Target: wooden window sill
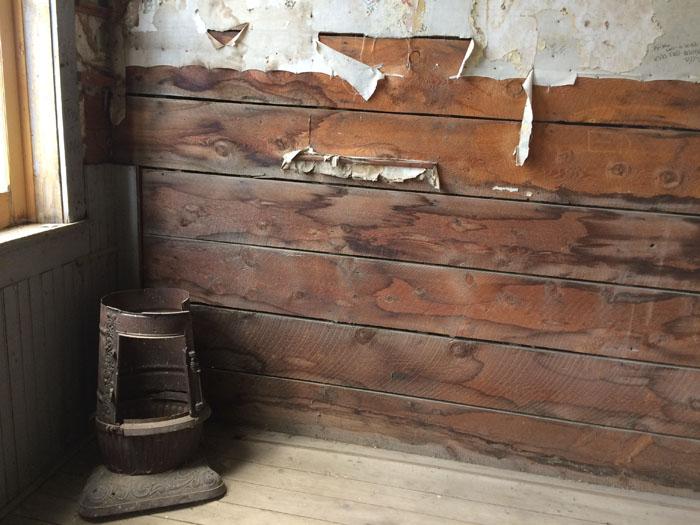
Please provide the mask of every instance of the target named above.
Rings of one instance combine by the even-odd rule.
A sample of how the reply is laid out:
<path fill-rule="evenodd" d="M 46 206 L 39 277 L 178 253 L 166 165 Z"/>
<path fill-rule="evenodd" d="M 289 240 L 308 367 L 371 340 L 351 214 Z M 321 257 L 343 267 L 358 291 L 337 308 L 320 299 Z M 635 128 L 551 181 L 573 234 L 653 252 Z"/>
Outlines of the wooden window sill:
<path fill-rule="evenodd" d="M 69 262 L 88 253 L 90 247 L 88 226 L 86 220 L 73 223 L 63 224 L 30 224 L 11 227 L 0 231 L 0 288 L 38 274 Z"/>

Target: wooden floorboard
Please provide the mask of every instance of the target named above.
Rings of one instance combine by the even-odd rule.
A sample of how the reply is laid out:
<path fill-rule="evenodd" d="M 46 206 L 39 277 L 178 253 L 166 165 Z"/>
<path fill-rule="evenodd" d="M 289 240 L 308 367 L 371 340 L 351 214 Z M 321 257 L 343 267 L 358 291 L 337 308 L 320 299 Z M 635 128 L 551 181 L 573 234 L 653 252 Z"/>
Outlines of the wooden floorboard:
<path fill-rule="evenodd" d="M 513 508 L 540 515 L 545 522 L 551 517 L 580 517 L 595 522 L 625 523 L 627 519 L 632 523 L 638 512 L 654 520 L 681 519 L 687 509 L 678 507 L 683 500 L 655 495 L 649 501 L 649 494 L 640 492 L 626 492 L 626 499 L 619 499 L 620 490 L 514 472 L 378 449 L 269 432 L 259 433 L 233 443 L 229 435 L 217 430 L 208 434 L 207 443 L 216 459 L 225 464 L 245 461 L 252 464 L 330 476 L 336 479 L 361 481 L 384 489 L 399 489 L 398 494 L 409 492 L 418 497 L 428 495 L 452 505 L 451 499 L 461 501 L 463 513 L 467 504 L 471 514 L 486 506 L 501 507 L 504 513 Z M 499 512 L 491 509 L 489 517 L 500 516 Z M 688 508 L 695 508 L 698 503 L 691 500 Z"/>
<path fill-rule="evenodd" d="M 255 525 L 273 523 L 283 525 L 337 523 L 352 525 L 359 523 L 404 524 L 538 524 L 586 525 L 593 524 L 629 525 L 693 523 L 700 519 L 700 501 L 646 493 L 626 491 L 402 453 L 263 431 L 214 426 L 206 434 L 206 449 L 212 465 L 223 475 L 229 491 L 221 500 L 201 505 L 115 520 L 115 524 L 246 524 Z M 85 479 L 97 461 L 95 446 L 91 443 L 0 523 L 4 525 L 44 524 L 69 525 L 86 523 L 77 516 L 77 500 Z"/>

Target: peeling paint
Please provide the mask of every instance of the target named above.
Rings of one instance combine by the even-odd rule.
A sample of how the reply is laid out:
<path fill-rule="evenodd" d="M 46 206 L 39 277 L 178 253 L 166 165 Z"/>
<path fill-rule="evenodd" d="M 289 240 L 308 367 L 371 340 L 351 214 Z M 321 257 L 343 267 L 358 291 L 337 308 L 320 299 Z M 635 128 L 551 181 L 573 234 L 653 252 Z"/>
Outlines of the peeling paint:
<path fill-rule="evenodd" d="M 283 170 L 291 170 L 305 174 L 313 173 L 347 179 L 348 178 L 373 182 L 381 182 L 398 183 L 416 179 L 425 180 L 436 189 L 440 189 L 437 165 L 432 162 L 413 160 L 378 158 L 346 156 L 334 154 L 319 154 L 310 147 L 300 150 L 293 150 L 283 155 L 281 166 Z"/>
<path fill-rule="evenodd" d="M 83 92 L 93 94 L 105 90 L 109 90 L 109 101 L 110 121 L 116 125 L 125 117 L 125 87 L 126 49 L 125 36 L 128 27 L 134 28 L 140 25 L 136 12 L 137 3 L 126 0 L 113 0 L 111 9 L 105 14 L 94 15 L 88 12 L 76 11 L 76 40 L 77 70 L 82 75 L 92 75 L 92 82 L 81 82 Z M 147 17 L 143 24 L 147 24 Z"/>
<path fill-rule="evenodd" d="M 106 36 L 108 33 L 107 23 L 105 19 L 88 15 L 78 12 L 76 15 L 76 32 L 75 37 L 77 56 L 78 57 L 77 66 L 78 71 L 80 72 L 92 69 L 103 70 L 107 70 L 109 66 L 109 48 Z"/>
<path fill-rule="evenodd" d="M 500 191 L 504 192 L 515 193 L 519 192 L 519 188 L 517 187 L 504 186 L 494 185 L 492 188 L 493 191 Z"/>

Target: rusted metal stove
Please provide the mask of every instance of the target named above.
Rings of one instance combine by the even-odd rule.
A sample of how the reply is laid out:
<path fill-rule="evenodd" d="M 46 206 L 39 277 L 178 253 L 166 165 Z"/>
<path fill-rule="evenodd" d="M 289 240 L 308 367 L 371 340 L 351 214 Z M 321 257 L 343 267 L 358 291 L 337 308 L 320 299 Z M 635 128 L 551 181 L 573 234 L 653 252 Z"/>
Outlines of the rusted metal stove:
<path fill-rule="evenodd" d="M 189 296 L 185 290 L 163 288 L 126 291 L 109 294 L 101 300 L 100 337 L 96 420 L 98 443 L 105 465 L 97 468 L 88 481 L 80 500 L 80 512 L 83 517 L 96 518 L 212 499 L 223 495 L 226 489 L 220 477 L 197 455 L 203 423 L 211 413 L 202 396 L 199 367 L 193 343 Z"/>

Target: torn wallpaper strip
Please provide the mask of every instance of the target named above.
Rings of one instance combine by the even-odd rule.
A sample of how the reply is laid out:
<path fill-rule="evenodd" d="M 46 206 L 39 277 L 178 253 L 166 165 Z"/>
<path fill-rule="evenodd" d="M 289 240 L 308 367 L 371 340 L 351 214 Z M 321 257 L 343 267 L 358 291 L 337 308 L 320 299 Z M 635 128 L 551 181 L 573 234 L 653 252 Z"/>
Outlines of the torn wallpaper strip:
<path fill-rule="evenodd" d="M 338 76 L 342 78 L 355 88 L 365 101 L 369 100 L 376 89 L 378 81 L 385 77 L 377 68 L 370 67 L 335 50 L 317 40 L 315 42 L 316 50 L 326 63 L 331 69 L 331 76 Z"/>
<path fill-rule="evenodd" d="M 414 179 L 422 180 L 427 179 L 428 183 L 436 189 L 440 189 L 437 164 L 430 162 L 412 160 L 360 157 L 323 154 L 318 154 L 310 147 L 300 150 L 293 150 L 283 155 L 281 166 L 283 170 L 291 170 L 301 173 L 308 174 L 312 173 L 342 178 L 348 178 L 373 182 L 382 181 L 392 183 L 398 183 Z"/>
<path fill-rule="evenodd" d="M 467 62 L 473 53 L 475 48 L 476 42 L 473 37 L 470 42 L 464 57 L 461 63 L 460 67 L 458 71 L 455 75 L 448 77 L 451 79 L 456 79 L 462 77 Z"/>
<path fill-rule="evenodd" d="M 529 147 L 532 130 L 533 121 L 532 90 L 534 71 L 531 69 L 522 85 L 524 91 L 526 95 L 526 101 L 523 113 L 519 138 L 519 142 L 515 149 L 514 154 L 517 166 L 523 166 L 529 154 Z"/>

